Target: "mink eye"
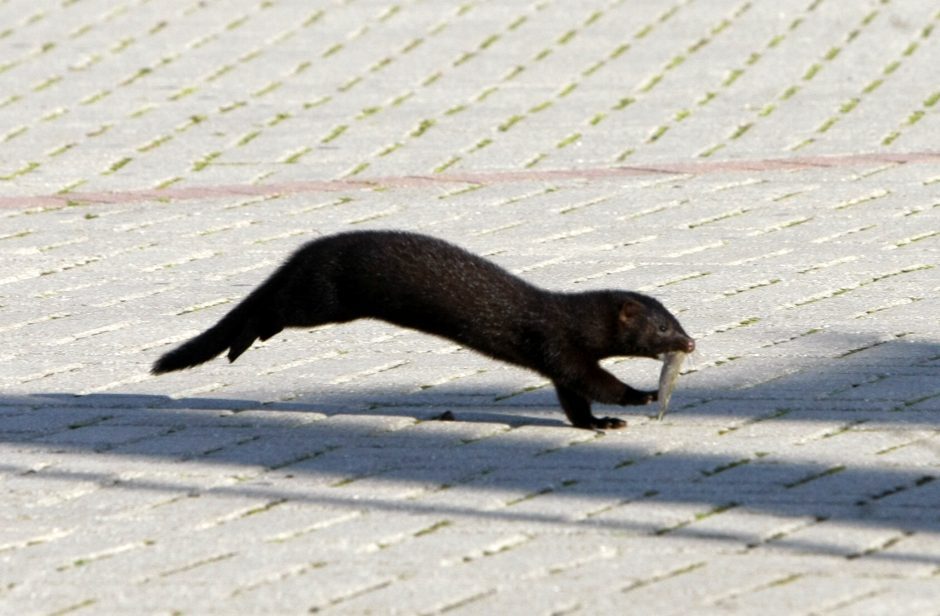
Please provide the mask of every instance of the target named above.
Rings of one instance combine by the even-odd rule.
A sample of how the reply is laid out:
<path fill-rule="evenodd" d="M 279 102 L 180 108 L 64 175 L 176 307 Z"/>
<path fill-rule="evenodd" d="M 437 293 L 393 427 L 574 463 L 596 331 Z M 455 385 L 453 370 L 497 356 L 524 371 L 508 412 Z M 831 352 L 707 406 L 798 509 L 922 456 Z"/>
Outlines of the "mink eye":
<path fill-rule="evenodd" d="M 663 333 L 667 332 L 668 329 L 666 325 L 660 325 L 659 327 L 659 331 Z"/>

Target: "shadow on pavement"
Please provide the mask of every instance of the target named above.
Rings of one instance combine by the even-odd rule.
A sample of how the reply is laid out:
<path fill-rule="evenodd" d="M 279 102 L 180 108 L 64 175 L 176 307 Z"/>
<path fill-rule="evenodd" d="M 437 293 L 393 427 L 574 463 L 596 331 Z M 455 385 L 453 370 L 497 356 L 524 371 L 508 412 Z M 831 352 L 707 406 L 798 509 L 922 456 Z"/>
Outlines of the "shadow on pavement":
<path fill-rule="evenodd" d="M 733 510 L 798 521 L 808 527 L 829 520 L 901 535 L 940 532 L 940 452 L 936 438 L 938 381 L 936 374 L 940 345 L 910 345 L 913 359 L 873 354 L 851 370 L 814 371 L 731 391 L 684 389 L 670 419 L 686 440 L 676 442 L 669 426 L 640 420 L 615 438 L 599 438 L 568 427 L 550 389 L 495 402 L 501 391 L 451 389 L 444 394 L 402 396 L 400 391 L 309 394 L 305 401 L 266 403 L 259 400 L 200 397 L 177 399 L 156 395 L 54 393 L 0 396 L 0 442 L 43 452 L 251 467 L 248 481 L 205 489 L 185 479 L 121 478 L 121 463 L 98 473 L 51 466 L 37 472 L 52 481 L 98 482 L 111 488 L 235 496 L 336 507 L 567 526 L 737 542 L 751 547 L 770 544 L 779 549 L 939 563 L 940 556 L 897 550 L 848 555 L 826 540 L 762 537 L 759 532 L 701 523 L 712 515 Z M 504 506 L 480 508 L 438 498 L 422 502 L 354 490 L 361 481 L 422 486 L 431 490 L 479 490 L 505 495 Z M 693 521 L 671 525 L 642 519 L 630 504 L 697 508 Z M 793 444 L 795 423 L 826 421 L 836 425 L 831 442 L 820 436 L 811 448 Z M 881 444 L 840 458 L 843 433 L 861 428 L 884 437 Z M 777 451 L 759 452 L 722 435 L 760 427 L 756 446 L 768 446 L 768 431 L 781 431 Z M 528 498 L 550 495 L 561 502 L 546 508 L 516 506 Z M 290 479 L 313 476 L 326 481 L 313 491 Z M 0 470 L 14 475 L 36 471 L 0 462 Z M 456 422 L 431 421 L 445 410 L 454 411 Z M 701 429 L 702 440 L 689 448 L 689 430 Z M 523 426 L 558 426 L 559 430 L 524 430 Z M 409 418 L 393 426 L 375 418 Z M 826 453 L 826 460 L 813 460 L 813 451 Z M 595 411 L 619 413 L 618 409 L 599 407 Z"/>

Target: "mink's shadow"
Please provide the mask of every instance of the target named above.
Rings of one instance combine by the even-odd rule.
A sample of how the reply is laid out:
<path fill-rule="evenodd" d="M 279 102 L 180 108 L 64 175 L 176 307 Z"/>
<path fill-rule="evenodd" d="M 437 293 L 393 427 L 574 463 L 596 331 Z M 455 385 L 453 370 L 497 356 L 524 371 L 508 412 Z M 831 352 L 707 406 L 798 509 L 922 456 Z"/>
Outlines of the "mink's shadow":
<path fill-rule="evenodd" d="M 644 501 L 708 514 L 733 509 L 801 521 L 808 527 L 827 520 L 882 530 L 888 539 L 913 533 L 940 534 L 940 453 L 930 438 L 938 426 L 936 366 L 940 344 L 906 344 L 905 354 L 889 348 L 853 359 L 852 369 L 810 370 L 736 390 L 680 386 L 673 412 L 708 421 L 703 439 L 716 441 L 712 450 L 655 449 L 648 438 L 631 441 L 629 428 L 622 438 L 583 441 L 581 432 L 568 427 L 550 387 L 513 396 L 494 388 L 446 389 L 444 393 L 381 389 L 309 393 L 291 402 L 264 402 L 262 397 L 194 397 L 175 399 L 159 395 L 42 393 L 0 396 L 0 442 L 80 454 L 244 466 L 262 470 L 257 480 L 212 489 L 212 493 L 276 501 L 287 500 L 333 507 L 395 511 L 458 518 L 595 528 L 609 531 L 660 534 L 750 545 L 771 541 L 776 548 L 843 556 L 940 564 L 940 555 L 919 551 L 916 541 L 902 541 L 888 549 L 852 554 L 812 533 L 767 539 L 758 532 L 695 521 L 671 529 L 618 511 L 618 505 Z M 864 467 L 821 462 L 729 453 L 714 436 L 716 419 L 723 417 L 732 425 L 745 426 L 766 420 L 784 428 L 790 422 L 845 420 L 848 426 L 871 420 L 880 430 L 902 434 L 891 442 L 913 453 L 914 462 L 898 465 L 872 451 Z M 611 504 L 610 514 L 573 518 L 552 508 L 478 508 L 458 504 L 395 499 L 355 492 L 356 479 L 374 482 L 436 484 L 507 493 L 507 499 L 550 493 L 556 498 Z M 187 484 L 186 477 L 116 481 L 113 473 L 69 470 L 67 466 L 54 466 L 37 471 L 52 482 L 92 481 L 112 488 L 198 494 L 204 488 Z M 289 490 L 263 480 L 266 473 L 320 476 L 340 480 L 355 478 L 342 490 Z M 458 422 L 508 424 L 488 436 L 461 440 L 462 432 L 421 425 L 450 410 Z M 419 420 L 392 428 L 370 419 L 397 415 Z M 135 438 L 114 426 L 168 429 Z M 596 406 L 595 414 L 612 413 L 630 419 L 638 410 Z M 183 450 L 161 446 L 161 440 L 188 434 Z M 30 471 L 2 461 L 0 471 L 17 474 Z M 513 432 L 518 426 L 558 426 L 554 429 Z M 321 416 L 351 416 L 354 421 L 332 421 Z M 213 440 L 228 430 L 232 439 Z"/>

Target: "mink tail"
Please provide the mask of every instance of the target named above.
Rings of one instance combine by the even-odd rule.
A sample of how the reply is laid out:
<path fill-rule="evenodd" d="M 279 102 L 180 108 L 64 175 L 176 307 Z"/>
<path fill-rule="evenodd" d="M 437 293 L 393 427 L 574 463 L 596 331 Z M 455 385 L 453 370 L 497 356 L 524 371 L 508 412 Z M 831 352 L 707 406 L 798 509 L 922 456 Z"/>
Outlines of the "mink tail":
<path fill-rule="evenodd" d="M 284 327 L 283 319 L 276 311 L 277 302 L 276 297 L 280 283 L 279 276 L 273 276 L 253 292 L 227 314 L 216 324 L 209 329 L 160 357 L 154 364 L 151 371 L 154 375 L 192 367 L 205 362 L 228 350 L 227 356 L 229 361 L 233 362 L 257 339 L 266 340 L 281 331 Z"/>

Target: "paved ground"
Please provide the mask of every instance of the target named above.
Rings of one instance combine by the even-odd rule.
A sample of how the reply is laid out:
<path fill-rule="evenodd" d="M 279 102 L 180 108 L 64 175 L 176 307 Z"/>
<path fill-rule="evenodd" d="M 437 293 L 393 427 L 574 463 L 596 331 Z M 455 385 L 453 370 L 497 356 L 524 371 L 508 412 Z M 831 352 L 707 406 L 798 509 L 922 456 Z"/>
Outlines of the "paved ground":
<path fill-rule="evenodd" d="M 116 613 L 561 614 L 624 613 L 937 614 L 940 603 L 940 154 L 940 11 L 928 0 L 596 2 L 208 2 L 0 0 L 0 586 L 0 613 L 12 614 Z M 256 347 L 231 366 L 220 360 L 183 374 L 152 377 L 148 366 L 160 353 L 212 323 L 305 238 L 368 226 L 421 230 L 458 242 L 542 285 L 559 289 L 630 288 L 656 295 L 700 342 L 664 422 L 620 408 L 630 428 L 604 434 L 567 428 L 550 387 L 534 374 L 496 364 L 441 340 L 372 322 L 289 332 Z M 634 385 L 653 386 L 659 365 L 632 359 L 609 367 Z M 449 409 L 457 421 L 433 420 Z"/>

